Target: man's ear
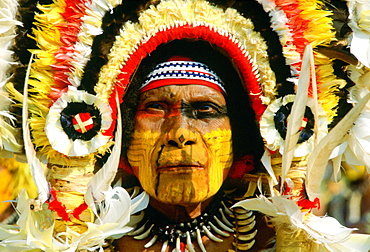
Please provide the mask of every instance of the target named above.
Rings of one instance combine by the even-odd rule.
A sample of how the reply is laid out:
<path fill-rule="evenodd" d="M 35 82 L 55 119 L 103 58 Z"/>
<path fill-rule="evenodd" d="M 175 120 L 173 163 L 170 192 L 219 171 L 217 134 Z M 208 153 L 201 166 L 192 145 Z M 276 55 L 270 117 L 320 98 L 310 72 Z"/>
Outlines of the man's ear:
<path fill-rule="evenodd" d="M 229 175 L 228 176 L 233 179 L 238 179 L 242 178 L 243 175 L 251 172 L 255 168 L 254 165 L 255 165 L 254 158 L 252 155 L 246 155 L 240 158 L 235 158 L 233 163 L 230 169 Z"/>
<path fill-rule="evenodd" d="M 134 173 L 126 157 L 122 156 L 121 156 L 120 160 L 119 165 L 118 167 L 122 169 L 126 172 L 131 174 L 134 175 Z"/>

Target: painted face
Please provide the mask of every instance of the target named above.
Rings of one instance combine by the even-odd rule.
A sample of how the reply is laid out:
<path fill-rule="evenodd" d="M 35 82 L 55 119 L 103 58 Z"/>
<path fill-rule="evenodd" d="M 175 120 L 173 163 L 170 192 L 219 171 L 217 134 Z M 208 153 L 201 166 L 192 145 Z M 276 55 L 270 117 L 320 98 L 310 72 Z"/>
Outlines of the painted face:
<path fill-rule="evenodd" d="M 129 162 L 145 191 L 151 196 L 164 203 L 182 205 L 202 202 L 214 195 L 219 189 L 227 175 L 233 160 L 230 122 L 227 115 L 226 102 L 223 95 L 218 91 L 209 87 L 198 85 L 171 85 L 150 90 L 141 94 L 135 120 L 135 126 L 132 140 L 127 154 Z"/>

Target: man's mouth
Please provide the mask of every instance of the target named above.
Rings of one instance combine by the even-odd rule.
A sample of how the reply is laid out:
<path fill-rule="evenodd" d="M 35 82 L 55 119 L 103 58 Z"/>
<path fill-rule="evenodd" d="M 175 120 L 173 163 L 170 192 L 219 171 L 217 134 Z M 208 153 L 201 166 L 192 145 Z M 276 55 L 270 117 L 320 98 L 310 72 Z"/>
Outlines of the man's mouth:
<path fill-rule="evenodd" d="M 169 172 L 187 172 L 197 170 L 201 170 L 205 168 L 205 167 L 197 163 L 193 163 L 195 164 L 171 164 L 159 166 L 157 169 L 157 171 L 164 172 L 168 171 Z"/>

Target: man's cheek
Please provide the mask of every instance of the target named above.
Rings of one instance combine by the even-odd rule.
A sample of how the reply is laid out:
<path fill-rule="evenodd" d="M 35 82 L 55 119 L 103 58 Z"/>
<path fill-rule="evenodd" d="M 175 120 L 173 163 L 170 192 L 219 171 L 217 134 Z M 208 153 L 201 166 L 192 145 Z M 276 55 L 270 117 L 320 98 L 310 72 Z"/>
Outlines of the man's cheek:
<path fill-rule="evenodd" d="M 127 153 L 128 160 L 135 174 L 138 178 L 140 172 L 144 170 L 146 172 L 150 172 L 151 166 L 151 157 L 153 153 L 155 145 L 160 135 L 159 133 L 150 131 L 135 131 L 133 134 L 130 146 Z"/>
<path fill-rule="evenodd" d="M 220 170 L 221 173 L 223 173 L 223 170 L 231 167 L 233 158 L 232 141 L 232 133 L 230 129 L 220 130 L 222 129 L 218 129 L 213 131 L 207 132 L 203 137 L 204 141 L 207 146 L 209 154 L 209 160 L 213 163 L 212 168 L 215 169 Z"/>
<path fill-rule="evenodd" d="M 220 130 L 222 129 L 218 129 L 213 131 L 208 132 L 203 136 L 203 140 L 207 148 L 208 160 L 208 170 L 205 178 L 203 178 L 203 182 L 208 185 L 208 197 L 213 195 L 219 190 L 228 174 L 230 168 L 232 164 L 233 158 L 232 143 L 231 136 L 231 129 Z"/>

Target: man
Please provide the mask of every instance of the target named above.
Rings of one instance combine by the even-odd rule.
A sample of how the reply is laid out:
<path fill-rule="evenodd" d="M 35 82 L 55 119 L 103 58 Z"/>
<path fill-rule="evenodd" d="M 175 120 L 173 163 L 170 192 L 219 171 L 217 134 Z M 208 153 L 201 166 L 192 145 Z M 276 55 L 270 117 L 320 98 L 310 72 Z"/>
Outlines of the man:
<path fill-rule="evenodd" d="M 132 141 L 128 151 L 128 160 L 145 191 L 157 200 L 163 203 L 181 205 L 197 204 L 206 200 L 217 192 L 227 175 L 232 163 L 231 128 L 227 112 L 226 103 L 223 93 L 222 81 L 202 63 L 185 60 L 171 60 L 158 65 L 141 89 L 140 99 L 135 118 L 135 128 Z"/>
<path fill-rule="evenodd" d="M 234 144 L 233 139 L 247 136 L 250 140 L 251 135 L 235 135 L 233 131 L 240 132 L 240 119 L 235 121 L 235 113 L 229 113 L 229 107 L 234 108 L 235 104 L 226 102 L 235 96 L 235 89 L 232 85 L 240 84 L 236 73 L 224 57 L 204 42 L 175 41 L 158 49 L 150 58 L 160 61 L 141 83 L 138 93 L 138 102 L 132 110 L 127 109 L 131 102 L 125 99 L 124 113 L 130 110 L 134 115 L 134 121 L 130 144 L 127 148 L 127 158 L 131 171 L 138 179 L 142 187 L 151 197 L 150 206 L 145 213 L 144 221 L 133 234 L 134 239 L 126 237 L 116 244 L 119 251 L 169 251 L 173 248 L 193 248 L 197 251 L 226 251 L 236 246 L 232 234 L 236 230 L 231 218 L 238 213 L 232 213 L 229 208 L 233 202 L 226 200 L 224 190 L 231 188 L 224 183 L 228 176 L 234 162 L 241 157 L 241 148 L 234 152 L 235 145 L 242 140 L 238 138 Z M 255 242 L 256 230 L 254 218 L 250 212 L 242 211 L 240 217 L 247 226 L 245 246 L 251 248 Z M 189 51 L 200 53 L 211 62 L 217 63 L 223 77 L 227 71 L 227 83 L 233 82 L 228 86 L 208 65 L 193 59 L 198 57 Z M 247 104 L 244 109 L 238 111 L 239 116 L 250 108 Z M 141 70 L 147 67 L 141 67 L 135 75 L 142 74 Z M 154 65 L 144 61 L 143 65 Z M 134 76 L 133 85 L 138 82 Z M 244 148 L 244 155 L 248 148 Z M 236 189 L 235 184 L 230 187 Z M 255 141 L 257 147 L 259 141 Z M 244 102 L 248 101 L 245 97 Z"/>

